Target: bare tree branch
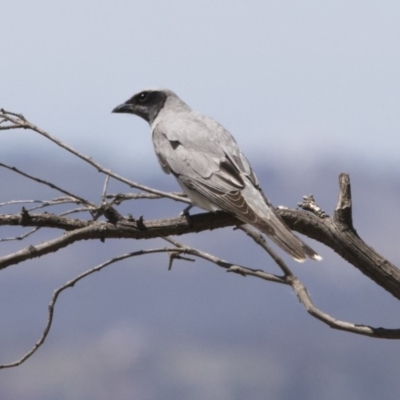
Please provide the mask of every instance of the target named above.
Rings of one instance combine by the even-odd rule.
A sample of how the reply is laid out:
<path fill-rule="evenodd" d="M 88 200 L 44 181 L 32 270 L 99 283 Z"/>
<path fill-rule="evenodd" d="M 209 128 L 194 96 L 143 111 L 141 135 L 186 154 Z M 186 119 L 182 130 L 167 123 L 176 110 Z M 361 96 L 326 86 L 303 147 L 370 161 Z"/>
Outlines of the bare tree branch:
<path fill-rule="evenodd" d="M 64 218 L 49 214 L 40 214 L 0 215 L 0 225 L 41 226 L 63 229 L 68 231 L 88 226 L 84 235 L 80 234 L 71 235 L 70 241 L 63 240 L 64 246 L 54 248 L 50 246 L 47 252 L 43 249 L 35 254 L 39 256 L 58 249 L 79 240 L 92 239 L 125 238 L 146 239 L 174 235 L 178 235 L 243 224 L 227 213 L 217 212 L 219 213 L 205 213 L 194 215 L 189 218 L 181 217 L 152 221 L 137 221 L 121 220 L 114 224 L 101 221 L 96 222 Z M 338 219 L 327 217 L 322 218 L 313 214 L 287 209 L 278 209 L 278 211 L 290 228 L 319 241 L 331 248 L 395 297 L 400 299 L 400 271 L 391 263 L 362 241 L 353 228 L 347 226 Z M 4 256 L 0 261 L 0 269 L 13 264 L 14 261 L 6 260 Z M 335 215 L 340 214 L 340 208 L 336 207 Z M 30 258 L 27 254 L 25 259 L 13 258 L 22 261 Z"/>
<path fill-rule="evenodd" d="M 13 241 L 18 240 L 16 241 L 20 241 L 33 234 L 39 230 L 40 228 L 41 227 L 37 227 L 35 228 L 30 230 L 18 236 L 11 237 L 5 238 L 0 238 L 0 242 Z"/>
<path fill-rule="evenodd" d="M 179 254 L 189 254 L 204 259 L 217 265 L 231 272 L 244 276 L 251 276 L 272 282 L 290 285 L 309 314 L 323 322 L 332 328 L 366 336 L 378 338 L 395 339 L 400 339 L 400 329 L 375 328 L 366 325 L 356 324 L 338 320 L 318 309 L 313 303 L 306 288 L 279 257 L 275 261 L 283 271 L 285 275 L 281 277 L 276 275 L 267 273 L 261 270 L 256 270 L 230 263 L 215 256 L 191 247 L 183 245 L 171 238 L 163 238 L 176 247 L 172 248 L 160 248 L 137 251 L 115 257 L 88 270 L 69 281 L 54 291 L 53 295 L 48 307 L 48 314 L 47 323 L 40 338 L 29 351 L 16 361 L 6 364 L 0 365 L 0 369 L 15 367 L 20 365 L 34 354 L 45 341 L 49 333 L 53 321 L 55 306 L 59 296 L 65 289 L 74 287 L 76 283 L 95 272 L 99 272 L 104 268 L 119 261 L 137 256 L 159 253 L 170 253 L 170 258 L 168 269 L 171 269 L 173 259 L 180 259 L 188 261 L 195 261 Z M 264 241 L 260 239 L 258 233 L 244 226 L 242 229 L 269 254 L 275 254 Z"/>
<path fill-rule="evenodd" d="M 100 271 L 104 268 L 112 264 L 123 260 L 129 258 L 146 254 L 152 254 L 156 253 L 167 252 L 167 249 L 152 249 L 148 250 L 142 250 L 130 253 L 115 257 L 95 267 L 88 270 L 69 281 L 54 291 L 53 295 L 48 307 L 48 314 L 47 323 L 40 338 L 32 348 L 18 360 L 7 364 L 0 365 L 0 369 L 15 367 L 20 365 L 34 354 L 45 341 L 49 332 L 53 321 L 55 306 L 59 296 L 62 292 L 68 288 L 72 288 L 77 283 L 84 278 L 94 273 Z"/>
<path fill-rule="evenodd" d="M 353 333 L 375 338 L 388 339 L 400 339 L 400 329 L 389 329 L 380 327 L 376 328 L 366 325 L 347 322 L 336 319 L 315 307 L 305 286 L 299 281 L 297 277 L 290 277 L 289 280 L 292 287 L 300 301 L 306 309 L 309 314 L 323 322 L 332 328 L 335 329 Z"/>
<path fill-rule="evenodd" d="M 123 202 L 124 201 L 130 200 L 145 199 L 158 199 L 163 198 L 165 197 L 160 195 L 149 193 L 120 193 L 116 194 L 109 194 L 105 196 L 106 199 L 110 199 L 112 200 L 111 204 L 117 204 L 117 205 Z M 180 196 L 178 197 L 186 198 L 187 196 L 183 193 L 170 193 L 176 196 Z"/>
<path fill-rule="evenodd" d="M 81 197 L 71 193 L 64 189 L 63 189 L 57 185 L 54 184 L 45 180 L 35 177 L 29 174 L 22 171 L 15 167 L 12 167 L 0 162 L 0 167 L 3 167 L 19 174 L 32 180 L 45 185 L 77 200 L 83 204 L 94 207 L 96 206 L 92 203 L 82 198 Z"/>
<path fill-rule="evenodd" d="M 62 148 L 76 156 L 94 167 L 100 172 L 110 176 L 117 180 L 126 184 L 131 187 L 135 188 L 167 198 L 186 203 L 191 203 L 188 199 L 165 192 L 150 188 L 132 181 L 119 175 L 104 167 L 90 157 L 79 152 L 30 122 L 26 120 L 23 115 L 14 113 L 0 109 L 0 117 L 12 124 L 11 126 L 5 126 L 1 129 L 7 129 L 18 128 L 31 130 L 43 136 Z"/>
<path fill-rule="evenodd" d="M 342 203 L 346 197 L 344 193 L 350 193 L 349 188 L 350 183 L 347 174 L 341 174 L 340 178 L 341 200 L 336 208 L 334 219 L 325 214 L 323 218 L 314 214 L 288 209 L 281 209 L 277 210 L 290 228 L 325 244 L 394 296 L 400 300 L 400 271 L 391 263 L 362 241 L 352 226 L 350 227 L 337 216 L 342 214 Z M 64 218 L 48 214 L 30 214 L 24 218 L 20 215 L 0 215 L 0 225 L 43 226 L 71 230 L 92 226 L 92 229 L 87 229 L 85 235 L 77 234 L 68 244 L 72 243 L 78 240 L 90 239 L 125 238 L 145 239 L 190 233 L 236 225 L 243 224 L 228 214 L 220 212 L 218 213 L 205 213 L 194 215 L 189 218 L 181 217 L 152 221 L 137 221 L 121 220 L 114 224 Z M 0 261 L 0 269 L 12 264 L 12 261 L 5 263 L 4 256 Z M 49 253 L 43 249 L 37 256 Z M 347 207 L 349 203 L 347 199 Z"/>
<path fill-rule="evenodd" d="M 175 254 L 175 258 L 179 258 L 188 261 L 195 261 L 186 257 L 179 256 L 179 254 L 190 254 L 209 261 L 216 264 L 221 267 L 225 268 L 229 272 L 234 272 L 239 273 L 236 269 L 240 268 L 240 275 L 252 275 L 270 281 L 284 283 L 281 277 L 270 274 L 235 265 L 227 262 L 209 254 L 193 248 L 185 246 L 170 238 L 164 238 L 175 246 L 174 248 L 160 248 L 136 251 L 112 258 L 88 270 L 69 281 L 54 291 L 53 295 L 48 307 L 48 316 L 46 325 L 40 338 L 29 351 L 16 361 L 6 364 L 0 365 L 0 369 L 15 367 L 20 365 L 34 354 L 45 341 L 49 333 L 54 317 L 55 306 L 59 296 L 64 290 L 74 287 L 76 283 L 90 275 L 101 270 L 106 267 L 122 260 L 138 256 L 159 253 L 164 253 Z M 170 261 L 168 269 L 170 269 L 171 261 Z"/>
<path fill-rule="evenodd" d="M 88 163 L 106 176 L 99 203 L 95 204 L 52 183 L 0 162 L 0 167 L 6 168 L 38 183 L 43 184 L 66 195 L 52 200 L 22 200 L 14 199 L 0 203 L 0 207 L 33 204 L 38 204 L 29 210 L 23 206 L 18 214 L 0 214 L 0 226 L 10 226 L 29 227 L 34 228 L 17 236 L 0 239 L 0 241 L 21 240 L 36 238 L 35 234 L 41 227 L 52 228 L 59 236 L 38 244 L 29 244 L 19 251 L 0 257 L 0 270 L 19 263 L 57 251 L 81 240 L 100 240 L 124 238 L 143 239 L 162 238 L 174 246 L 131 252 L 111 259 L 81 274 L 54 291 L 49 307 L 48 320 L 42 335 L 33 348 L 18 360 L 9 364 L 0 365 L 0 368 L 18 366 L 34 354 L 47 338 L 52 323 L 55 305 L 60 294 L 65 290 L 91 274 L 126 258 L 156 253 L 165 253 L 169 256 L 168 270 L 175 260 L 195 261 L 187 255 L 209 261 L 231 273 L 235 273 L 243 277 L 250 276 L 272 282 L 291 286 L 298 298 L 309 314 L 332 328 L 375 338 L 400 339 L 400 329 L 375 328 L 370 326 L 338 320 L 317 308 L 312 301 L 305 286 L 293 273 L 289 267 L 268 244 L 261 234 L 229 214 L 222 212 L 187 215 L 159 220 L 146 220 L 141 216 L 135 218 L 131 216 L 123 217 L 114 207 L 125 201 L 140 199 L 156 199 L 167 198 L 190 204 L 189 200 L 181 193 L 167 193 L 138 184 L 114 173 L 90 158 L 72 148 L 28 121 L 20 114 L 0 110 L 0 130 L 28 129 L 41 135 L 72 154 Z M 387 291 L 400 300 L 400 270 L 370 247 L 359 237 L 353 225 L 351 191 L 349 175 L 342 173 L 339 178 L 339 200 L 331 218 L 315 201 L 312 195 L 303 197 L 303 202 L 299 205 L 302 210 L 294 210 L 281 207 L 277 210 L 289 227 L 328 246 Z M 241 230 L 266 252 L 282 271 L 282 275 L 273 274 L 235 264 L 176 241 L 173 236 L 221 228 L 233 226 Z M 110 177 L 146 193 L 128 193 L 106 194 Z M 53 214 L 42 210 L 50 207 L 70 203 L 76 205 L 74 209 Z M 89 211 L 90 219 L 70 218 L 69 215 Z M 32 213 L 39 209 L 42 213 Z"/>
<path fill-rule="evenodd" d="M 277 210 L 290 228 L 318 241 L 324 244 L 332 249 L 344 259 L 357 268 L 364 274 L 395 297 L 400 300 L 400 270 L 393 264 L 378 253 L 361 239 L 354 228 L 352 222 L 351 194 L 350 181 L 348 174 L 342 173 L 339 177 L 339 184 L 340 190 L 338 203 L 335 209 L 333 218 L 326 215 L 323 217 L 309 213 L 301 213 L 295 210 L 283 209 Z M 306 208 L 308 209 L 309 205 L 307 203 Z"/>
<path fill-rule="evenodd" d="M 168 219 L 151 221 L 132 221 L 124 220 L 114 224 L 103 221 L 90 221 L 61 217 L 49 214 L 31 215 L 25 211 L 18 215 L 0 215 L 0 225 L 11 225 L 30 226 L 51 227 L 69 231 L 57 238 L 35 246 L 31 245 L 20 251 L 0 258 L 0 270 L 9 266 L 56 251 L 78 241 L 93 239 L 101 239 L 99 240 L 122 238 L 147 239 L 172 235 L 179 235 L 207 230 L 232 225 L 232 221 L 242 224 L 226 213 L 210 213 L 191 216 L 189 220 L 185 217 L 180 217 Z"/>
<path fill-rule="evenodd" d="M 341 330 L 353 333 L 376 338 L 395 339 L 400 339 L 400 329 L 375 328 L 370 326 L 342 321 L 335 318 L 317 308 L 312 301 L 310 296 L 306 288 L 302 283 L 292 272 L 282 259 L 278 257 L 272 249 L 268 245 L 260 234 L 243 224 L 240 228 L 267 252 L 282 270 L 284 274 L 283 283 L 290 285 L 296 294 L 300 302 L 306 309 L 308 313 L 334 329 Z M 318 213 L 321 212 L 319 208 Z"/>

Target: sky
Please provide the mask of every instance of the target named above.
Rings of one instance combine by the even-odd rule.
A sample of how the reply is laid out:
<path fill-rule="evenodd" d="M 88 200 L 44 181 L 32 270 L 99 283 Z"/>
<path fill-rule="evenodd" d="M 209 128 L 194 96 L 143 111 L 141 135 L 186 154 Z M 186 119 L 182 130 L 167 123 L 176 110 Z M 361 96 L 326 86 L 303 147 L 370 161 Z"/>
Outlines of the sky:
<path fill-rule="evenodd" d="M 23 1 L 3 2 L 1 31 L 4 38 L 0 88 L 2 107 L 22 112 L 75 145 L 96 155 L 102 153 L 111 136 L 110 132 L 120 134 L 115 150 L 127 157 L 132 156 L 131 147 L 118 145 L 134 138 L 136 145 L 141 149 L 148 145 L 148 129 L 144 122 L 109 114 L 112 108 L 143 88 L 159 86 L 173 89 L 192 107 L 217 119 L 231 131 L 245 150 L 255 159 L 265 157 L 272 162 L 292 163 L 294 158 L 306 163 L 316 160 L 356 157 L 378 168 L 391 165 L 397 160 L 400 86 L 398 72 L 400 65 L 398 16 L 400 5 L 395 1 L 378 2 L 370 1 L 267 1 L 163 2 L 113 1 L 55 2 L 49 1 L 31 2 Z M 140 151 L 135 153 L 142 163 L 149 158 Z M 5 143 L 12 149 L 19 146 L 17 142 Z"/>
<path fill-rule="evenodd" d="M 399 261 L 397 240 L 399 184 L 400 70 L 400 3 L 396 1 L 167 1 L 3 1 L 1 5 L 0 108 L 24 114 L 29 120 L 112 170 L 140 183 L 166 190 L 177 190 L 177 185 L 162 173 L 153 153 L 148 125 L 137 117 L 111 114 L 111 110 L 134 93 L 148 87 L 166 87 L 173 90 L 194 109 L 214 117 L 232 133 L 255 168 L 266 194 L 276 203 L 294 207 L 304 194 L 313 193 L 329 213 L 337 199 L 337 176 L 341 171 L 351 172 L 356 228 L 363 237 L 394 262 Z M 232 277 L 201 261 L 194 266 L 182 263 L 168 273 L 163 257 L 123 263 L 83 282 L 62 298 L 48 341 L 32 360 L 17 369 L 0 372 L 0 397 L 6 399 L 109 399 L 136 399 L 217 398 L 221 400 L 271 398 L 282 399 L 392 398 L 399 391 L 398 342 L 378 341 L 330 330 L 308 316 L 287 289 L 248 278 Z M 0 325 L 0 364 L 25 352 L 39 337 L 52 290 L 85 269 L 121 252 L 161 244 L 115 241 L 99 248 L 99 243 L 86 243 L 45 258 L 2 271 Z M 324 263 L 295 266 L 297 274 L 311 285 L 311 293 L 322 308 L 340 318 L 357 322 L 394 327 L 399 323 L 397 302 L 319 244 L 311 243 L 324 255 Z M 0 131 L 0 160 L 45 178 L 62 181 L 69 188 L 98 201 L 104 178 L 33 132 Z M 253 267 L 265 268 L 264 255 L 234 231 L 222 230 L 184 238 L 194 246 Z M 0 169 L 1 202 L 13 198 L 50 197 L 56 195 Z M 177 215 L 180 207 L 173 202 L 160 206 L 139 202 L 133 211 L 153 217 Z M 1 243 L 1 255 L 22 245 Z M 2 228 L 2 238 L 10 233 Z"/>

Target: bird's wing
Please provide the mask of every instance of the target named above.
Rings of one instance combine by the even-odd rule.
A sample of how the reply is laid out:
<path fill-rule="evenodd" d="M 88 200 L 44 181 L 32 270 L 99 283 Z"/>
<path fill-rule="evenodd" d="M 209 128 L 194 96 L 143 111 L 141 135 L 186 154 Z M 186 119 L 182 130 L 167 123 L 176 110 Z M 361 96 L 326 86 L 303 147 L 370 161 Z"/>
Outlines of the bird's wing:
<path fill-rule="evenodd" d="M 204 117 L 199 120 L 191 118 L 186 120 L 176 118 L 171 122 L 166 123 L 160 122 L 153 130 L 153 141 L 156 153 L 164 172 L 173 174 L 187 187 L 201 194 L 220 209 L 233 213 L 239 218 L 249 223 L 256 223 L 258 218 L 254 209 L 244 197 L 242 191 L 249 184 L 259 191 L 258 182 L 247 160 L 241 152 L 232 136 L 216 122 Z"/>
<path fill-rule="evenodd" d="M 199 157 L 191 160 L 194 165 L 197 160 L 197 165 L 192 166 L 204 177 L 208 177 L 211 172 L 215 172 L 214 168 L 208 169 L 207 163 L 204 163 L 203 155 L 209 158 L 220 159 L 228 158 L 230 162 L 241 175 L 247 176 L 254 185 L 258 187 L 258 181 L 248 161 L 242 153 L 232 135 L 216 121 L 210 118 L 192 111 L 189 113 L 183 113 L 174 117 L 166 118 L 153 129 L 153 141 L 157 155 L 162 167 L 168 170 L 167 161 L 164 153 L 167 152 L 169 156 L 174 157 L 173 152 L 170 154 L 169 147 L 173 150 L 177 150 L 179 145 L 189 152 L 191 151 Z M 168 140 L 170 145 L 166 146 Z M 178 151 L 182 151 L 181 147 Z M 168 173 L 171 171 L 164 171 Z"/>

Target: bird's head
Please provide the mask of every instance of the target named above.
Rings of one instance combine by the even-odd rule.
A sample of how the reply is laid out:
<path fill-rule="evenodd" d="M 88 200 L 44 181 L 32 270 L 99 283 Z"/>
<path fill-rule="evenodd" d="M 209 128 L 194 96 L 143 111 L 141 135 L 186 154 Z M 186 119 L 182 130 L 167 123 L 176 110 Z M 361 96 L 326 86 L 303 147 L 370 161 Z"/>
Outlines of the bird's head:
<path fill-rule="evenodd" d="M 113 113 L 128 113 L 133 114 L 139 116 L 151 124 L 157 116 L 160 111 L 163 107 L 169 96 L 173 95 L 173 93 L 167 90 L 159 89 L 149 89 L 140 92 L 134 95 L 128 100 L 112 110 Z"/>

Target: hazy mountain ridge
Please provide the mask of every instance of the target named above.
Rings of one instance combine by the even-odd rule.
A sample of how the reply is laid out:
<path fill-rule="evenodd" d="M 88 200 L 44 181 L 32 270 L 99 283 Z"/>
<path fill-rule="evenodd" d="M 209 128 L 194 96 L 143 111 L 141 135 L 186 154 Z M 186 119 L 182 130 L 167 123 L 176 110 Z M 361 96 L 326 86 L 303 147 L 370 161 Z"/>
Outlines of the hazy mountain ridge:
<path fill-rule="evenodd" d="M 150 391 L 154 398 L 199 397 L 199 393 L 245 393 L 248 399 L 258 399 L 265 393 L 280 393 L 279 398 L 288 399 L 301 392 L 309 399 L 320 399 L 320 393 L 327 384 L 336 384 L 337 392 L 347 394 L 354 390 L 372 399 L 373 383 L 368 378 L 371 369 L 375 372 L 396 364 L 398 355 L 389 342 L 375 341 L 373 346 L 365 346 L 370 340 L 330 330 L 307 315 L 287 289 L 254 279 L 230 275 L 205 262 L 190 263 L 177 261 L 168 273 L 165 255 L 127 261 L 88 278 L 61 296 L 49 340 L 30 361 L 20 368 L 1 372 L 0 394 L 5 398 L 12 392 L 22 399 L 53 399 L 54 394 L 48 381 L 74 385 L 67 398 L 88 397 L 95 387 L 106 392 L 113 386 L 113 375 L 117 375 L 120 383 L 113 393 L 123 399 L 127 391 L 142 399 L 140 393 Z M 0 284 L 1 320 L 2 363 L 22 355 L 36 340 L 46 318 L 47 306 L 52 290 L 80 272 L 112 256 L 143 247 L 166 246 L 162 241 L 110 241 L 80 243 L 52 255 L 3 270 Z M 399 323 L 397 302 L 323 246 L 312 243 L 325 258 L 321 263 L 309 262 L 301 265 L 287 261 L 306 284 L 318 305 L 339 318 L 373 324 L 394 326 Z M 399 184 L 391 178 L 370 179 L 367 166 L 351 169 L 355 223 L 360 235 L 394 261 L 398 261 L 396 228 L 399 221 L 395 212 L 400 194 Z M 339 165 L 327 165 L 302 170 L 276 166 L 273 170 L 258 163 L 254 165 L 263 189 L 274 203 L 294 207 L 304 194 L 313 193 L 319 205 L 330 214 L 337 200 Z M 48 158 L 45 162 L 31 164 L 32 160 L 16 161 L 18 167 L 50 180 L 94 201 L 99 201 L 105 177 L 80 162 L 71 163 Z M 239 232 L 229 228 L 178 238 L 183 242 L 250 267 L 277 270 L 264 254 Z M 1 201 L 20 198 L 51 198 L 59 194 L 1 170 Z M 169 200 L 153 201 L 127 202 L 120 211 L 147 218 L 159 218 L 177 215 L 184 205 Z M 121 173 L 148 186 L 164 190 L 178 191 L 174 178 L 163 175 L 154 164 L 154 175 L 141 170 L 134 174 L 128 166 Z M 397 368 L 386 371 L 385 380 L 388 393 L 398 389 Z M 109 192 L 129 191 L 126 186 L 112 182 Z M 1 243 L 3 255 L 7 248 L 19 249 L 23 243 Z M 307 385 L 311 376 L 318 377 L 316 385 Z M 2 226 L 0 232 L 7 237 L 9 228 Z M 75 372 L 83 367 L 85 380 Z M 26 390 L 20 386 L 21 380 L 27 381 Z M 41 237 L 53 234 L 49 229 Z M 362 360 L 368 360 L 369 370 Z M 355 373 L 360 381 L 352 380 Z"/>

